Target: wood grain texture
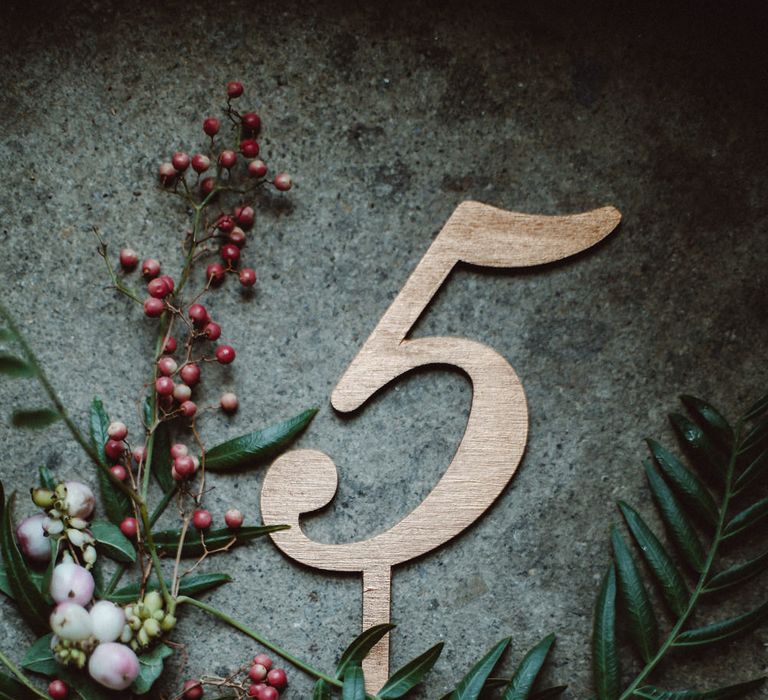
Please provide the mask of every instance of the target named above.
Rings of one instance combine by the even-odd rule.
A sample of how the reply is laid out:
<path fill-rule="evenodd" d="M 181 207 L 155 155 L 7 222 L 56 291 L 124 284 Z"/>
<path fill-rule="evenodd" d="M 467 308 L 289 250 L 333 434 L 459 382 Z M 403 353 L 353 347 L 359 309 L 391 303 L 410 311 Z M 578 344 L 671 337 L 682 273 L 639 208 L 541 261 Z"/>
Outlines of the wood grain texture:
<path fill-rule="evenodd" d="M 415 368 L 436 365 L 451 365 L 465 371 L 473 386 L 473 396 L 465 434 L 442 478 L 419 506 L 389 530 L 362 541 L 329 545 L 310 540 L 301 529 L 300 516 L 327 506 L 335 495 L 338 481 L 337 467 L 326 454 L 312 450 L 295 450 L 278 458 L 268 471 L 262 491 L 261 504 L 264 524 L 288 523 L 292 528 L 270 535 L 283 553 L 303 564 L 323 570 L 363 573 L 363 628 L 389 621 L 391 568 L 441 546 L 477 520 L 504 489 L 518 467 L 527 442 L 528 410 L 522 384 L 510 364 L 491 348 L 469 339 L 450 337 L 407 338 L 408 333 L 457 263 L 463 262 L 486 267 L 515 268 L 556 261 L 588 249 L 609 234 L 620 222 L 620 214 L 613 206 L 571 216 L 539 216 L 506 211 L 468 200 L 455 210 L 334 389 L 330 403 L 340 412 L 354 411 L 388 383 Z M 364 661 L 367 690 L 376 693 L 388 677 L 389 641 L 385 637 Z"/>

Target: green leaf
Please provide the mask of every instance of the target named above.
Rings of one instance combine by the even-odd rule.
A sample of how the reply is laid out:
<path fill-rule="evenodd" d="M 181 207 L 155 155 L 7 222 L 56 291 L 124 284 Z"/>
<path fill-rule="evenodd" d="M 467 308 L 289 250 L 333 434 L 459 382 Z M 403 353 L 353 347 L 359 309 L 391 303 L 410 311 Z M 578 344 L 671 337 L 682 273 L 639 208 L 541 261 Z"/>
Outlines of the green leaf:
<path fill-rule="evenodd" d="M 242 527 L 236 530 L 225 528 L 214 530 L 210 530 L 204 533 L 189 532 L 182 548 L 182 557 L 200 556 L 204 553 L 203 540 L 209 550 L 221 548 L 234 539 L 236 543 L 232 546 L 239 546 L 259 537 L 275 532 L 288 529 L 289 525 L 276 525 L 272 526 L 256 526 Z M 153 533 L 153 538 L 159 552 L 163 554 L 175 555 L 181 536 L 180 530 L 166 530 Z"/>
<path fill-rule="evenodd" d="M 323 679 L 319 679 L 315 684 L 313 691 L 312 700 L 331 700 L 331 695 L 330 688 L 327 682 Z"/>
<path fill-rule="evenodd" d="M 502 700 L 526 700 L 529 696 L 535 682 L 555 639 L 555 635 L 548 635 L 527 653 L 513 675 L 509 686 L 502 697 Z"/>
<path fill-rule="evenodd" d="M 196 575 L 188 575 L 182 578 L 180 584 L 179 591 L 180 595 L 194 596 L 212 589 L 232 581 L 231 577 L 227 574 L 221 573 L 207 573 Z M 129 603 L 135 601 L 139 598 L 140 588 L 140 583 L 134 583 L 123 587 L 106 596 L 107 599 L 117 603 Z"/>
<path fill-rule="evenodd" d="M 10 496 L 5 502 L 2 514 L 2 523 L 0 527 L 0 546 L 3 558 L 5 562 L 9 585 L 18 609 L 25 621 L 36 631 L 43 631 L 48 628 L 47 616 L 49 605 L 32 578 L 28 567 L 19 550 L 16 542 L 13 524 L 11 519 L 13 496 Z M 4 498 L 4 492 L 0 484 L 0 503 Z"/>
<path fill-rule="evenodd" d="M 54 634 L 50 633 L 41 637 L 28 649 L 21 662 L 21 666 L 25 669 L 48 676 L 55 676 L 62 670 L 62 666 L 55 660 L 51 647 L 51 640 Z"/>
<path fill-rule="evenodd" d="M 598 700 L 615 700 L 619 697 L 620 669 L 616 637 L 616 617 L 615 606 L 617 589 L 615 568 L 612 563 L 604 578 L 598 597 L 595 608 L 592 643 L 593 678 Z"/>
<path fill-rule="evenodd" d="M 131 514 L 131 506 L 129 497 L 117 488 L 103 469 L 96 469 L 103 504 L 108 517 L 111 522 L 118 525 Z M 104 467 L 109 466 L 104 450 L 105 445 L 109 438 L 107 431 L 110 422 L 100 399 L 94 398 L 91 405 L 90 420 L 90 436 L 92 445 Z"/>
<path fill-rule="evenodd" d="M 405 665 L 392 675 L 378 693 L 376 697 L 386 700 L 402 697 L 418 684 L 422 679 L 433 667 L 440 655 L 444 646 L 441 642 L 426 651 Z"/>
<path fill-rule="evenodd" d="M 353 640 L 343 653 L 337 665 L 335 673 L 335 677 L 339 679 L 343 679 L 346 671 L 350 666 L 361 665 L 363 660 L 377 643 L 390 631 L 396 627 L 392 624 L 379 624 L 371 627 L 364 631 Z"/>
<path fill-rule="evenodd" d="M 41 487 L 46 489 L 53 490 L 57 483 L 50 470 L 46 465 L 39 466 L 39 475 L 40 483 Z"/>
<path fill-rule="evenodd" d="M 728 539 L 737 535 L 745 531 L 768 517 L 768 496 L 749 507 L 739 513 L 731 519 L 725 528 L 724 533 L 724 539 Z"/>
<path fill-rule="evenodd" d="M 690 524 L 671 490 L 649 461 L 645 460 L 644 465 L 650 488 L 664 523 L 672 540 L 683 556 L 685 560 L 693 570 L 699 573 L 703 570 L 707 556 L 696 532 Z"/>
<path fill-rule="evenodd" d="M 753 450 L 764 442 L 768 436 L 768 417 L 766 417 L 752 427 L 742 440 L 739 446 L 739 453 L 742 454 L 751 450 Z"/>
<path fill-rule="evenodd" d="M 759 678 L 750 681 L 708 691 L 686 690 L 671 691 L 652 686 L 644 686 L 636 690 L 633 696 L 650 700 L 726 700 L 743 698 L 745 694 L 763 685 L 765 678 Z"/>
<path fill-rule="evenodd" d="M 116 561 L 130 563 L 136 561 L 136 552 L 133 544 L 126 538 L 118 527 L 109 521 L 92 521 L 89 528 L 99 547 L 106 555 Z"/>
<path fill-rule="evenodd" d="M 669 480 L 672 487 L 687 508 L 698 515 L 707 523 L 712 526 L 716 526 L 719 516 L 718 508 L 709 491 L 699 479 L 689 470 L 671 453 L 654 440 L 650 439 L 646 441 L 656 463 L 662 470 Z"/>
<path fill-rule="evenodd" d="M 701 428 L 684 415 L 676 413 L 671 413 L 669 418 L 680 440 L 697 464 L 704 470 L 719 484 L 723 484 L 727 462 L 719 450 L 715 446 Z"/>
<path fill-rule="evenodd" d="M 161 422 L 156 429 L 154 435 L 151 470 L 161 488 L 164 494 L 173 490 L 176 485 L 172 476 L 172 465 L 170 451 L 171 444 L 169 427 L 166 422 Z"/>
<path fill-rule="evenodd" d="M 744 415 L 744 421 L 753 420 L 763 413 L 768 409 L 768 394 L 765 394 L 753 404 L 750 407 Z"/>
<path fill-rule="evenodd" d="M 645 560 L 660 586 L 662 594 L 670 609 L 677 615 L 682 615 L 687 606 L 689 595 L 685 583 L 665 549 L 637 512 L 624 502 L 619 502 L 619 507 L 626 522 Z"/>
<path fill-rule="evenodd" d="M 701 429 L 707 434 L 709 438 L 730 450 L 733 442 L 734 432 L 728 422 L 719 411 L 706 401 L 690 395 L 682 395 L 680 399 Z"/>
<path fill-rule="evenodd" d="M 501 640 L 490 649 L 470 670 L 452 692 L 445 697 L 451 700 L 477 700 L 487 680 L 501 656 L 511 641 L 509 637 Z"/>
<path fill-rule="evenodd" d="M 549 700 L 561 696 L 569 686 L 565 685 L 554 686 L 535 693 L 530 698 L 530 700 Z"/>
<path fill-rule="evenodd" d="M 730 567 L 722 572 L 715 575 L 708 581 L 705 591 L 709 593 L 719 591 L 737 585 L 746 581 L 768 568 L 768 550 L 765 553 L 753 559 Z"/>
<path fill-rule="evenodd" d="M 17 338 L 16 334 L 12 330 L 8 328 L 0 328 L 0 342 L 8 342 L 16 340 Z"/>
<path fill-rule="evenodd" d="M 13 600 L 13 593 L 11 589 L 6 568 L 4 564 L 0 562 L 0 591 L 8 597 Z"/>
<path fill-rule="evenodd" d="M 38 700 L 39 696 L 17 680 L 0 672 L 0 700 Z"/>
<path fill-rule="evenodd" d="M 51 409 L 40 409 L 17 410 L 12 413 L 12 425 L 17 428 L 21 428 L 42 429 L 61 419 L 61 415 L 57 412 Z"/>
<path fill-rule="evenodd" d="M 45 598 L 53 604 L 53 601 L 49 594 L 50 588 L 50 584 L 54 569 L 56 565 L 59 549 L 60 540 L 56 538 L 49 538 L 49 542 L 51 553 L 50 559 L 43 576 L 38 585 L 38 588 Z"/>
<path fill-rule="evenodd" d="M 680 633 L 672 644 L 677 647 L 693 647 L 710 645 L 745 634 L 762 624 L 768 617 L 768 602 L 744 614 Z"/>
<path fill-rule="evenodd" d="M 0 373 L 9 376 L 17 378 L 26 378 L 35 376 L 36 373 L 33 367 L 16 356 L 4 353 L 0 353 Z"/>
<path fill-rule="evenodd" d="M 342 700 L 365 700 L 366 694 L 364 676 L 361 666 L 351 666 L 346 669 L 342 691 Z"/>
<path fill-rule="evenodd" d="M 164 644 L 160 644 L 151 651 L 139 656 L 140 673 L 132 685 L 131 690 L 140 695 L 148 692 L 154 683 L 162 673 L 164 659 L 173 654 L 172 649 Z"/>
<path fill-rule="evenodd" d="M 210 471 L 228 471 L 240 469 L 246 467 L 249 463 L 262 460 L 275 454 L 287 445 L 304 430 L 319 409 L 314 408 L 305 411 L 292 418 L 285 421 L 228 441 L 214 447 L 205 454 L 205 468 Z"/>
<path fill-rule="evenodd" d="M 735 487 L 736 491 L 740 491 L 750 485 L 755 481 L 763 476 L 768 466 L 768 447 L 758 455 L 740 475 L 735 482 Z"/>
<path fill-rule="evenodd" d="M 657 649 L 658 628 L 651 602 L 628 546 L 619 532 L 614 526 L 611 531 L 611 539 L 617 573 L 618 585 L 622 606 L 628 617 L 628 624 L 630 635 L 642 658 L 647 662 L 653 657 Z"/>

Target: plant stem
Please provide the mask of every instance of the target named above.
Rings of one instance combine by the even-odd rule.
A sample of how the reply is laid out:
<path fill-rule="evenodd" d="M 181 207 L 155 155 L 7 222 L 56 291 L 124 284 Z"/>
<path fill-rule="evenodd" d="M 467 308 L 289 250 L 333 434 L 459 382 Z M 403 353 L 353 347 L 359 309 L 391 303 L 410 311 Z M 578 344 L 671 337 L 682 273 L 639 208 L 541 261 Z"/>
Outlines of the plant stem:
<path fill-rule="evenodd" d="M 1 652 L 0 653 L 0 660 L 16 677 L 20 682 L 39 697 L 45 700 L 49 700 L 49 696 L 41 691 L 31 683 L 16 665 Z"/>

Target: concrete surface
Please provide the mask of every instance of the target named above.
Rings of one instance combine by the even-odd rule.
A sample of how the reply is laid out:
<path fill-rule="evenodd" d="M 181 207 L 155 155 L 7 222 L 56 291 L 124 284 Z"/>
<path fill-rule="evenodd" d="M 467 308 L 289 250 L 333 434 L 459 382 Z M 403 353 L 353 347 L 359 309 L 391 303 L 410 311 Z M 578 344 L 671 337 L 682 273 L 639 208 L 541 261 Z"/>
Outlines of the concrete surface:
<path fill-rule="evenodd" d="M 318 404 L 323 409 L 299 444 L 327 451 L 340 465 L 340 491 L 332 508 L 306 525 L 312 537 L 342 542 L 379 532 L 412 510 L 438 479 L 463 433 L 471 392 L 463 376 L 436 370 L 409 377 L 381 395 L 351 421 L 333 414 L 327 399 L 338 378 L 455 206 L 466 197 L 530 213 L 570 213 L 614 203 L 625 216 L 620 231 L 594 252 L 567 263 L 524 273 L 456 272 L 416 329 L 416 335 L 457 334 L 487 343 L 508 358 L 524 381 L 531 409 L 531 437 L 522 469 L 488 516 L 455 543 L 395 573 L 393 667 L 443 638 L 447 648 L 421 697 L 439 697 L 493 641 L 513 635 L 507 667 L 548 631 L 560 640 L 545 677 L 571 686 L 568 699 L 589 695 L 589 637 L 595 589 L 608 561 L 607 533 L 619 497 L 651 510 L 640 467 L 645 435 L 671 440 L 665 417 L 683 390 L 709 397 L 732 415 L 765 389 L 767 180 L 768 132 L 765 127 L 766 13 L 755 4 L 670 10 L 659 4 L 629 13 L 596 4 L 377 4 L 193 2 L 5 4 L 2 14 L 2 274 L 3 294 L 80 423 L 94 393 L 136 430 L 135 405 L 147 376 L 153 324 L 111 292 L 90 231 L 98 225 L 115 249 L 126 243 L 176 269 L 185 212 L 155 188 L 155 166 L 176 148 L 200 145 L 200 120 L 219 106 L 224 82 L 240 78 L 266 123 L 263 143 L 270 162 L 293 173 L 298 186 L 260 212 L 257 241 L 246 249 L 261 277 L 252 300 L 228 284 L 210 304 L 239 356 L 231 372 L 209 371 L 202 396 L 214 401 L 221 386 L 237 388 L 243 408 L 235 418 L 206 417 L 202 428 L 209 445 Z M 228 567 L 237 581 L 210 598 L 275 640 L 326 670 L 359 628 L 360 583 L 297 568 L 264 541 L 208 566 Z M 6 424 L 12 406 L 37 404 L 40 394 L 32 382 L 3 382 L 2 475 L 8 486 L 24 491 L 42 461 L 69 477 L 89 467 L 63 427 L 22 435 Z M 655 680 L 673 686 L 726 682 L 765 671 L 765 629 L 721 652 L 683 658 Z M 176 637 L 190 641 L 186 676 L 233 668 L 255 651 L 243 638 L 197 614 L 189 614 Z M 232 503 L 255 515 L 261 474 L 217 479 L 209 502 L 217 518 Z M 0 645 L 17 656 L 27 640 L 7 603 L 1 603 Z M 293 669 L 289 698 L 308 698 L 310 683 Z M 760 596 L 754 586 L 727 606 L 740 611 Z"/>

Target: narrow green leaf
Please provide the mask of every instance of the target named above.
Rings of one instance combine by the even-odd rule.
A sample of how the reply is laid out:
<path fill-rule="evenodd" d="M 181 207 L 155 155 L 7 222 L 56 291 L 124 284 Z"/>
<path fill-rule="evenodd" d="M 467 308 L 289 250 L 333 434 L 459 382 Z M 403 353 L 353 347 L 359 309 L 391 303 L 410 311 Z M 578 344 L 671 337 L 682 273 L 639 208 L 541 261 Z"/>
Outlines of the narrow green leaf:
<path fill-rule="evenodd" d="M 510 642 L 510 638 L 504 638 L 496 644 L 475 664 L 451 693 L 445 696 L 451 700 L 477 700 L 488 678 Z"/>
<path fill-rule="evenodd" d="M 315 684 L 313 692 L 312 700 L 331 700 L 331 695 L 330 688 L 327 682 L 323 679 L 319 679 Z"/>
<path fill-rule="evenodd" d="M 2 563 L 0 563 L 0 591 L 13 601 L 13 593 L 10 587 L 10 583 L 8 578 L 8 574 L 5 565 Z"/>
<path fill-rule="evenodd" d="M 51 551 L 51 557 L 47 566 L 44 574 L 38 586 L 39 589 L 48 602 L 49 599 L 52 605 L 52 599 L 49 594 L 51 580 L 55 566 L 56 566 L 59 548 L 59 540 L 55 538 L 49 538 L 49 543 Z"/>
<path fill-rule="evenodd" d="M 527 700 L 544 663 L 555 640 L 555 635 L 549 635 L 542 640 L 528 652 L 519 665 L 513 675 L 509 686 L 502 697 L 502 700 Z"/>
<path fill-rule="evenodd" d="M 17 338 L 16 334 L 8 328 L 0 328 L 0 342 L 10 342 L 16 340 Z"/>
<path fill-rule="evenodd" d="M 161 422 L 155 430 L 153 446 L 151 470 L 161 488 L 163 493 L 167 493 L 174 489 L 175 483 L 172 474 L 172 466 L 170 452 L 171 443 L 169 427 L 166 422 Z"/>
<path fill-rule="evenodd" d="M 762 686 L 766 678 L 759 678 L 750 681 L 708 691 L 686 690 L 671 691 L 652 686 L 644 686 L 634 691 L 634 697 L 644 698 L 650 700 L 728 700 L 735 699 L 740 700 L 747 693 Z"/>
<path fill-rule="evenodd" d="M 660 586 L 662 594 L 672 612 L 679 616 L 686 610 L 689 594 L 685 583 L 672 560 L 662 545 L 637 512 L 624 502 L 619 502 L 619 507 L 626 522 L 645 560 Z"/>
<path fill-rule="evenodd" d="M 687 417 L 678 413 L 671 413 L 669 418 L 681 442 L 697 465 L 719 484 L 723 483 L 727 464 L 727 460 L 699 426 L 694 423 Z"/>
<path fill-rule="evenodd" d="M 768 602 L 744 614 L 680 633 L 672 644 L 677 647 L 694 647 L 710 645 L 745 634 L 759 626 L 768 618 Z"/>
<path fill-rule="evenodd" d="M 753 420 L 763 413 L 768 409 L 768 394 L 766 394 L 752 404 L 745 414 L 743 420 L 747 421 L 749 420 Z"/>
<path fill-rule="evenodd" d="M 389 678 L 377 695 L 381 700 L 388 700 L 402 697 L 418 684 L 432 668 L 441 654 L 444 644 L 441 642 L 426 651 L 402 667 Z"/>
<path fill-rule="evenodd" d="M 729 539 L 747 530 L 765 519 L 768 515 L 768 496 L 749 507 L 739 513 L 731 519 L 725 528 L 724 533 L 724 539 Z"/>
<path fill-rule="evenodd" d="M 647 662 L 653 657 L 657 649 L 658 626 L 651 602 L 628 546 L 615 526 L 611 531 L 611 539 L 618 580 L 618 588 L 623 608 L 627 615 L 630 635 L 643 660 Z"/>
<path fill-rule="evenodd" d="M 54 634 L 50 633 L 38 638 L 27 651 L 24 656 L 21 662 L 22 668 L 48 676 L 54 676 L 63 668 L 55 659 L 51 647 L 51 640 Z"/>
<path fill-rule="evenodd" d="M 701 429 L 715 442 L 730 450 L 733 442 L 734 432 L 728 422 L 719 411 L 706 401 L 690 395 L 682 395 L 680 399 Z"/>
<path fill-rule="evenodd" d="M 118 525 L 131 513 L 131 506 L 129 497 L 114 486 L 110 479 L 102 469 L 96 469 L 103 504 L 108 517 L 111 522 Z M 92 445 L 104 466 L 110 466 L 104 451 L 104 447 L 109 438 L 107 431 L 110 422 L 100 399 L 94 398 L 91 405 L 90 422 L 90 436 Z"/>
<path fill-rule="evenodd" d="M 742 454 L 761 446 L 768 438 L 768 415 L 753 426 L 749 432 L 743 438 L 739 446 L 739 453 Z"/>
<path fill-rule="evenodd" d="M 644 465 L 650 488 L 663 521 L 672 540 L 686 561 L 693 570 L 700 573 L 703 569 L 706 561 L 706 554 L 696 532 L 690 524 L 671 490 L 649 461 L 645 460 Z"/>
<path fill-rule="evenodd" d="M 735 487 L 736 491 L 741 491 L 754 482 L 764 476 L 765 472 L 768 467 L 768 448 L 766 448 L 747 466 L 737 479 L 735 483 Z"/>
<path fill-rule="evenodd" d="M 619 656 L 617 650 L 616 629 L 616 614 L 615 607 L 617 588 L 615 567 L 611 564 L 604 578 L 597 600 L 595 609 L 592 640 L 592 654 L 593 678 L 598 700 L 616 700 L 619 696 L 620 674 Z"/>
<path fill-rule="evenodd" d="M 365 685 L 363 672 L 361 666 L 351 666 L 346 669 L 342 691 L 342 700 L 365 700 L 366 695 L 365 690 Z"/>
<path fill-rule="evenodd" d="M 232 581 L 231 577 L 227 574 L 221 573 L 204 573 L 206 574 L 192 575 L 185 576 L 180 583 L 179 593 L 182 595 L 193 596 L 205 592 L 214 588 Z M 140 583 L 134 583 L 123 587 L 106 596 L 107 599 L 117 603 L 128 603 L 138 600 L 140 589 Z"/>
<path fill-rule="evenodd" d="M 226 546 L 230 541 L 235 540 L 234 546 L 239 546 L 259 537 L 282 530 L 288 529 L 289 525 L 275 525 L 273 526 L 258 526 L 242 527 L 236 530 L 225 528 L 203 532 L 188 532 L 182 550 L 182 557 L 200 556 L 204 551 L 203 540 L 209 550 L 216 549 Z M 153 533 L 153 538 L 159 552 L 163 554 L 175 555 L 180 539 L 181 534 L 179 530 L 167 530 Z"/>
<path fill-rule="evenodd" d="M 39 696 L 17 680 L 0 672 L 0 700 L 38 700 Z"/>
<path fill-rule="evenodd" d="M 136 552 L 133 544 L 126 538 L 118 527 L 111 522 L 95 520 L 91 523 L 89 528 L 99 547 L 106 555 L 116 561 L 131 563 L 136 560 Z"/>
<path fill-rule="evenodd" d="M 56 480 L 53 476 L 50 470 L 46 465 L 39 466 L 39 475 L 40 483 L 41 487 L 46 489 L 53 490 L 56 485 Z"/>
<path fill-rule="evenodd" d="M 554 686 L 535 693 L 530 698 L 530 700 L 549 700 L 560 696 L 567 690 L 568 686 L 566 685 L 559 686 Z"/>
<path fill-rule="evenodd" d="M 172 649 L 163 643 L 148 652 L 139 656 L 139 662 L 140 670 L 139 675 L 131 686 L 131 690 L 140 695 L 148 692 L 154 683 L 162 673 L 164 659 L 173 654 Z"/>
<path fill-rule="evenodd" d="M 661 469 L 669 480 L 672 487 L 687 508 L 698 515 L 707 523 L 713 527 L 717 524 L 719 516 L 718 507 L 706 486 L 671 453 L 654 440 L 648 439 L 647 444 L 656 463 Z"/>
<path fill-rule="evenodd" d="M 28 410 L 17 410 L 12 413 L 12 425 L 17 428 L 42 429 L 61 419 L 61 415 L 57 412 L 51 409 L 32 409 Z"/>
<path fill-rule="evenodd" d="M 246 467 L 249 463 L 261 461 L 274 455 L 287 445 L 304 430 L 315 415 L 319 409 L 314 408 L 305 411 L 292 418 L 285 421 L 228 441 L 214 447 L 206 453 L 205 460 L 206 469 L 210 471 L 231 471 Z"/>
<path fill-rule="evenodd" d="M 390 630 L 394 629 L 395 625 L 391 624 L 380 624 L 369 628 L 356 637 L 350 644 L 343 653 L 337 665 L 335 673 L 335 677 L 339 679 L 343 679 L 348 668 L 357 665 L 361 665 L 363 660 L 371 650 Z"/>
<path fill-rule="evenodd" d="M 16 356 L 4 353 L 0 353 L 0 373 L 9 376 L 17 378 L 26 378 L 35 376 L 36 373 L 33 367 Z"/>
<path fill-rule="evenodd" d="M 765 553 L 751 560 L 732 566 L 725 570 L 713 576 L 708 582 L 706 586 L 705 592 L 711 593 L 735 586 L 750 579 L 768 568 L 768 550 Z"/>

